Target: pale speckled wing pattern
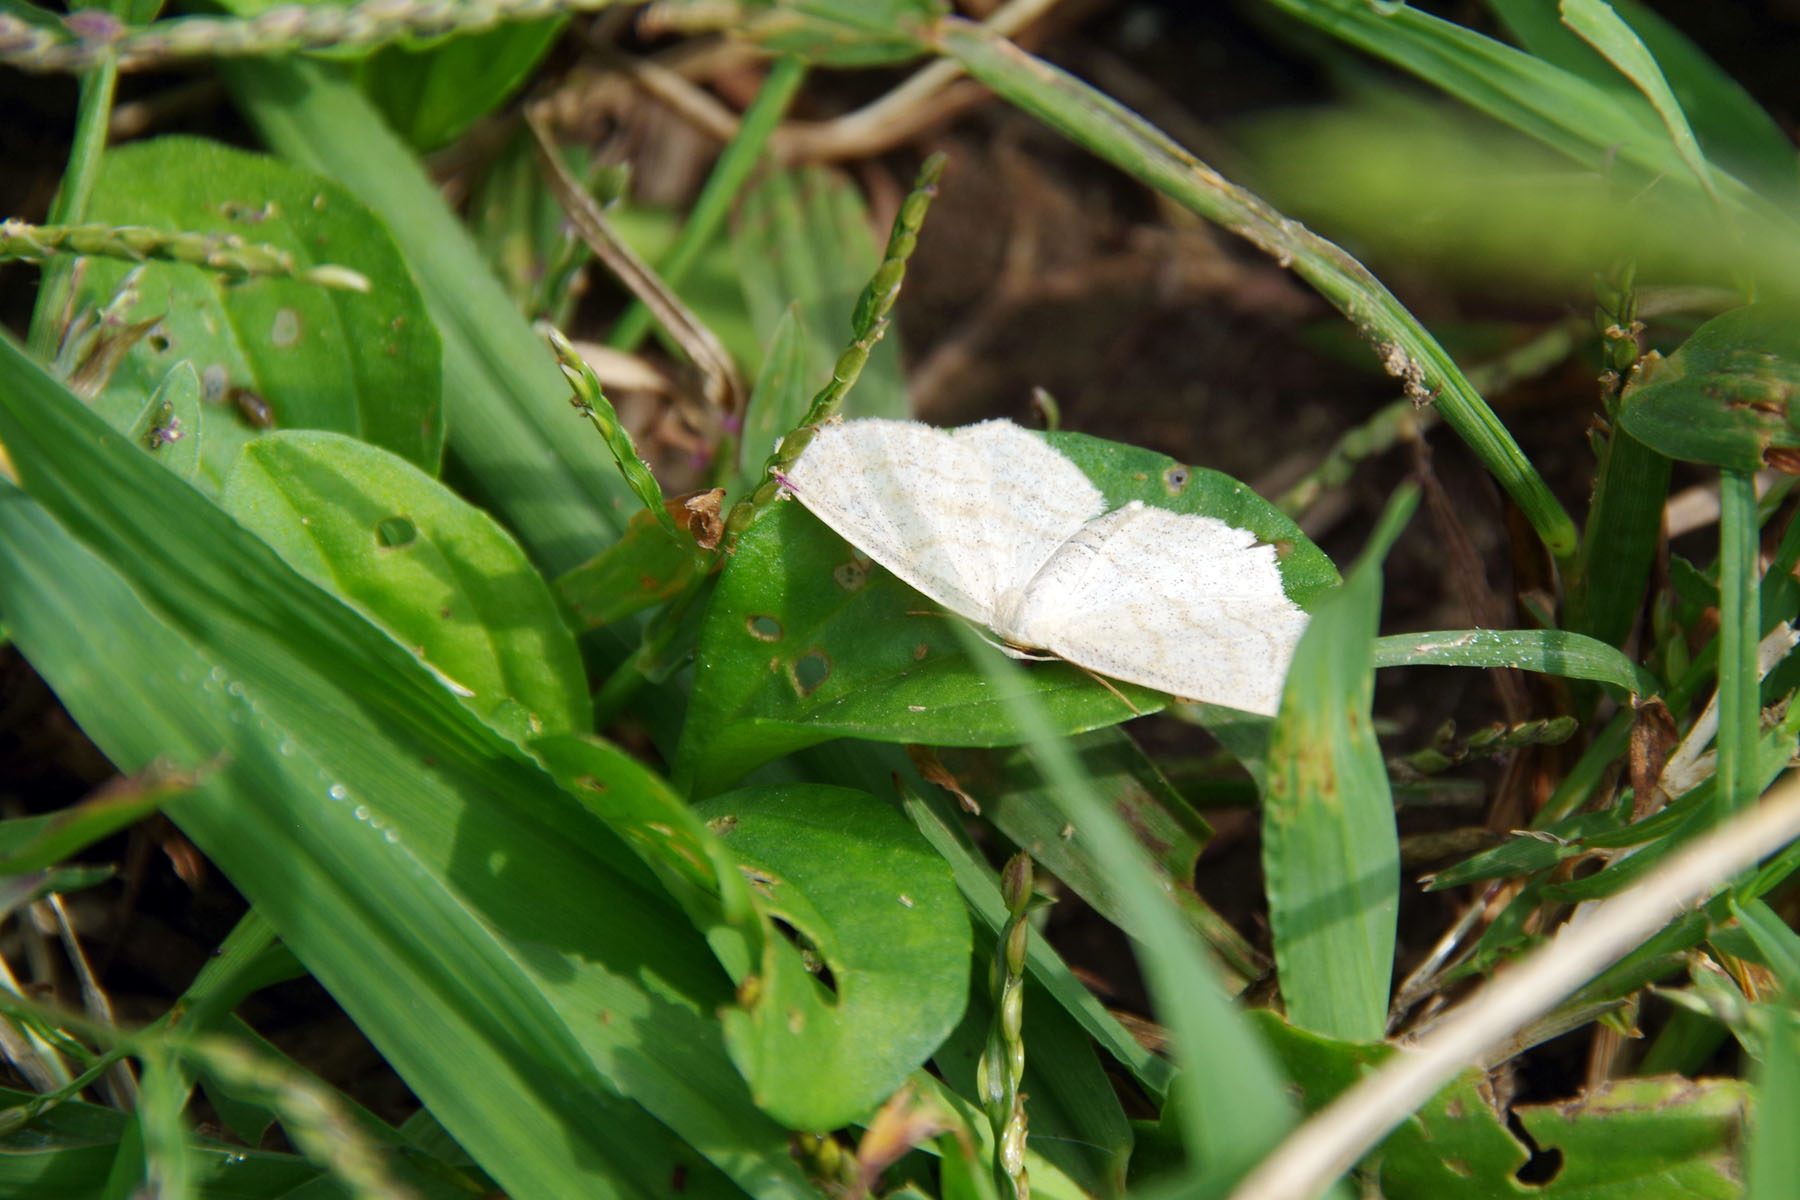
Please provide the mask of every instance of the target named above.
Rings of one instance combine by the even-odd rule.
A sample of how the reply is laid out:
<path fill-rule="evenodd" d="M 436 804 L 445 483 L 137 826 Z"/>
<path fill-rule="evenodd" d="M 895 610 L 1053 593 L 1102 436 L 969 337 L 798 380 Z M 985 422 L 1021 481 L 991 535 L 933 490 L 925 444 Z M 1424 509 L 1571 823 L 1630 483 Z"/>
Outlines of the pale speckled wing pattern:
<path fill-rule="evenodd" d="M 1088 524 L 1047 563 L 1028 588 L 1014 628 L 996 630 L 1004 636 L 1041 647 L 1093 671 L 1186 698 L 1218 703 L 1270 716 L 1278 709 L 1289 662 L 1308 618 L 1285 594 L 1273 547 L 1215 518 L 1175 513 L 1135 501 Z"/>
<path fill-rule="evenodd" d="M 908 421 L 866 419 L 819 427 L 810 445 L 786 474 L 787 484 L 804 505 L 835 531 L 907 583 L 958 614 L 991 626 L 997 594 L 1028 579 L 1067 537 L 1104 509 L 1104 498 L 1080 470 L 1040 438 L 1007 421 L 992 421 L 951 432 Z"/>
<path fill-rule="evenodd" d="M 795 496 L 827 525 L 910 585 L 962 616 L 979 621 L 1013 644 L 1051 652 L 1091 671 L 1181 696 L 1270 715 L 1277 710 L 1288 666 L 1308 617 L 1284 593 L 1274 548 L 1216 518 L 1176 513 L 1135 501 L 1107 514 L 1103 495 L 1079 468 L 1039 437 L 1007 421 L 991 421 L 951 432 L 908 421 L 863 420 L 823 426 L 785 477 Z"/>

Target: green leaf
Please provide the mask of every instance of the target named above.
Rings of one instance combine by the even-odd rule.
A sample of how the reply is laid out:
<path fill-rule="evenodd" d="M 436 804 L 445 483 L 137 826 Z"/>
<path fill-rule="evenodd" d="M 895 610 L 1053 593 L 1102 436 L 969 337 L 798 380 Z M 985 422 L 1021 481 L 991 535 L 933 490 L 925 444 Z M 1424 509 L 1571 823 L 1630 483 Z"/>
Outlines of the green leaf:
<path fill-rule="evenodd" d="M 1287 1011 L 1294 1024 L 1332 1036 L 1375 1042 L 1384 1035 L 1394 951 L 1399 889 L 1399 849 L 1386 765 L 1373 730 L 1374 639 L 1381 611 L 1381 562 L 1418 502 L 1416 490 L 1398 492 L 1345 585 L 1320 601 L 1297 648 L 1270 737 L 1263 787 L 1263 859 L 1275 956 Z"/>
<path fill-rule="evenodd" d="M 761 1106 L 790 1128 L 821 1130 L 864 1119 L 934 1052 L 958 1021 L 968 998 L 970 938 L 968 919 L 947 867 L 903 817 L 865 793 L 820 784 L 743 789 L 716 797 L 698 808 L 751 884 L 764 916 L 792 929 L 802 951 L 770 929 L 756 973 L 739 990 L 740 1005 L 722 1012 L 728 1047 Z M 802 954 L 812 954 L 831 977 L 828 986 L 808 970 Z"/>
<path fill-rule="evenodd" d="M 128 269 L 143 270 L 128 320 L 162 317 L 157 329 L 131 349 L 94 406 L 117 425 L 134 420 L 174 365 L 186 361 L 200 374 L 202 403 L 197 420 L 183 431 L 199 440 L 201 485 L 216 490 L 243 447 L 261 432 L 232 402 L 241 395 L 258 397 L 280 427 L 330 429 L 362 437 L 435 474 L 443 445 L 440 344 L 409 271 L 380 221 L 340 187 L 294 166 L 199 139 L 172 137 L 123 146 L 106 154 L 89 213 L 92 220 L 212 233 L 274 244 L 306 264 L 335 263 L 360 271 L 372 284 L 367 295 L 275 277 L 236 281 L 198 268 L 158 262 L 137 266 L 91 259 L 77 297 L 91 305 L 109 296 Z"/>
<path fill-rule="evenodd" d="M 1653 105 L 1681 159 L 1705 191 L 1715 193 L 1710 169 L 1682 110 L 1654 56 L 1625 21 L 1603 0 L 1560 0 L 1564 22 L 1624 74 Z"/>
<path fill-rule="evenodd" d="M 785 1154 L 785 1135 L 754 1107 L 711 1014 L 731 993 L 700 937 L 606 826 L 578 808 L 532 760 L 478 720 L 387 634 L 286 567 L 265 545 L 114 434 L 9 344 L 0 341 L 0 434 L 26 484 L 120 572 L 81 552 L 46 514 L 15 490 L 0 494 L 0 601 L 22 649 L 109 758 L 130 770 L 161 754 L 192 762 L 220 755 L 220 767 L 169 814 L 260 910 L 460 1143 L 514 1196 L 663 1195 L 673 1170 L 685 1170 L 688 1193 L 710 1200 L 747 1191 L 763 1200 L 812 1194 Z M 621 765 L 609 786 L 634 787 L 644 772 Z"/>
<path fill-rule="evenodd" d="M 117 1110 L 66 1099 L 38 1114 L 30 1123 L 0 1135 L 0 1194 L 21 1197 L 100 1197 L 127 1125 L 134 1117 Z M 198 1138 L 189 1143 L 190 1180 L 204 1197 L 290 1197 L 321 1178 L 323 1172 L 298 1156 L 252 1149 L 239 1144 Z M 0 1089 L 0 1108 L 11 1112 L 36 1099 L 29 1093 Z"/>
<path fill-rule="evenodd" d="M 1729 311 L 1704 323 L 1666 361 L 1645 364 L 1626 391 L 1619 419 L 1622 426 L 1641 442 L 1668 457 L 1746 471 L 1761 470 L 1768 462 L 1769 452 L 1800 450 L 1800 413 L 1792 410 L 1791 399 L 1800 384 L 1800 316 L 1793 307 L 1756 303 Z"/>
<path fill-rule="evenodd" d="M 1514 1178 L 1530 1154 L 1508 1129 L 1504 1116 L 1495 1110 L 1485 1074 L 1469 1068 L 1395 1129 L 1363 1162 L 1379 1172 L 1382 1194 L 1390 1200 L 1477 1200 L 1522 1198 L 1538 1194 Z M 1276 1056 L 1306 1112 L 1316 1112 L 1394 1052 L 1379 1042 L 1369 1045 L 1330 1039 L 1288 1024 L 1270 1009 L 1253 1010 L 1247 1018 Z"/>
<path fill-rule="evenodd" d="M 1665 19 L 1633 0 L 1610 0 L 1611 6 L 1653 54 L 1709 156 L 1752 179 L 1791 194 L 1797 181 L 1792 143 L 1766 111 L 1740 85 Z M 1523 47 L 1535 56 L 1601 86 L 1624 90 L 1625 85 L 1614 69 L 1558 21 L 1556 13 L 1540 0 L 1488 0 L 1488 4 Z"/>
<path fill-rule="evenodd" d="M 406 147 L 388 130 L 363 95 L 324 64 L 295 59 L 219 64 L 218 68 L 261 133 L 280 151 L 343 183 L 386 221 L 413 271 L 443 339 L 443 392 L 454 457 L 467 476 L 478 481 L 493 508 L 546 572 L 558 574 L 590 558 L 618 532 L 637 505 L 599 439 L 571 436 L 567 404 L 567 386 L 552 357 L 490 272 L 466 230 Z"/>
<path fill-rule="evenodd" d="M 960 647 L 949 624 L 962 619 L 932 612 L 931 602 L 856 551 L 797 504 L 781 503 L 758 517 L 726 562 L 704 618 L 697 654 L 695 680 L 676 760 L 676 780 L 701 796 L 719 790 L 758 765 L 803 747 L 839 737 L 949 745 L 1006 745 L 1019 740 L 1003 690 L 994 688 Z M 1021 684 L 1040 696 L 1062 735 L 1113 724 L 1134 715 L 1123 700 L 1071 665 L 1036 663 Z M 1117 689 L 1140 712 L 1156 711 L 1165 702 L 1157 693 L 1121 683 Z"/>
<path fill-rule="evenodd" d="M 1613 1079 L 1587 1091 L 1577 1103 L 1519 1106 L 1515 1111 L 1526 1132 L 1541 1149 L 1559 1151 L 1563 1162 L 1553 1182 L 1540 1193 L 1547 1200 L 1595 1200 L 1624 1195 L 1667 1195 L 1709 1200 L 1733 1200 L 1744 1195 L 1740 1157 L 1746 1115 L 1751 1104 L 1750 1086 L 1740 1080 L 1725 1078 L 1700 1080 L 1666 1077 Z"/>
<path fill-rule="evenodd" d="M 598 629 L 651 606 L 668 602 L 690 589 L 704 564 L 695 551 L 694 543 L 672 535 L 655 513 L 640 506 L 631 516 L 620 538 L 594 558 L 556 579 L 554 590 L 578 626 Z M 680 496 L 669 500 L 670 512 L 676 512 Z"/>
<path fill-rule="evenodd" d="M 1800 1142 L 1791 1133 L 1800 1123 L 1800 1020 L 1788 999 L 1758 1006 L 1766 1024 L 1764 1052 L 1756 1070 L 1755 1091 L 1757 1118 L 1745 1156 L 1751 1200 L 1775 1200 L 1789 1193 L 1800 1170 Z"/>
<path fill-rule="evenodd" d="M 518 24 L 510 24 L 422 44 L 387 46 L 361 60 L 355 73 L 360 87 L 381 109 L 393 129 L 420 150 L 433 150 L 453 139 L 512 95 L 552 46 L 566 22 L 561 19 Z"/>
<path fill-rule="evenodd" d="M 291 431 L 263 438 L 247 447 L 226 484 L 223 503 L 236 518 L 278 551 L 291 566 L 356 605 L 449 681 L 476 714 L 517 740 L 547 732 L 588 731 L 594 722 L 586 682 L 576 644 L 550 593 L 510 535 L 486 515 L 422 472 L 385 451 L 340 434 Z"/>
<path fill-rule="evenodd" d="M 1467 629 L 1384 636 L 1376 640 L 1374 661 L 1377 668 L 1418 665 L 1524 669 L 1557 676 L 1606 683 L 1646 698 L 1663 690 L 1655 678 L 1613 646 L 1584 635 L 1552 630 L 1497 630 Z"/>

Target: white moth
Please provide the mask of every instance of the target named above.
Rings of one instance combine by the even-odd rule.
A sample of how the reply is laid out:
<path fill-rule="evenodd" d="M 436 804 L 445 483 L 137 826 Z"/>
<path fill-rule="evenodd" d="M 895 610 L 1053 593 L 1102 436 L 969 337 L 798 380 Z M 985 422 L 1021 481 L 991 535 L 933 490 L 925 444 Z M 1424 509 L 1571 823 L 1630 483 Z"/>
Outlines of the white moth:
<path fill-rule="evenodd" d="M 1187 698 L 1272 716 L 1307 615 L 1284 592 L 1274 547 L 1218 519 L 1174 512 L 1134 501 L 1110 512 L 1099 490 L 1076 465 L 1041 438 L 1004 419 L 946 431 L 915 422 L 871 419 L 823 425 L 782 481 L 815 516 L 896 576 L 955 613 L 986 626 L 1012 647 L 1048 652 L 1094 672 Z"/>

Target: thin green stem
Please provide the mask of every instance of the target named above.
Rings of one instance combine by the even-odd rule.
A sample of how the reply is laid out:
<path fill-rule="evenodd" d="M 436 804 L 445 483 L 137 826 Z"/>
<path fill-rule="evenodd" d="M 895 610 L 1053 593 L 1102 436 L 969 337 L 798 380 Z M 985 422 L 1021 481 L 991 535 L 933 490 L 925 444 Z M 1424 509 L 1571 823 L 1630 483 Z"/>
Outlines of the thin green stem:
<path fill-rule="evenodd" d="M 1760 601 L 1758 572 L 1759 534 L 1754 479 L 1749 473 L 1726 470 L 1721 473 L 1720 560 L 1719 582 L 1720 620 L 1718 671 L 1719 727 L 1717 738 L 1717 795 L 1722 814 L 1742 808 L 1753 800 L 1756 782 L 1755 757 L 1760 720 L 1760 673 L 1757 665 L 1760 636 Z"/>
<path fill-rule="evenodd" d="M 737 133 L 721 154 L 672 248 L 655 268 L 666 285 L 676 289 L 686 277 L 703 250 L 712 243 L 743 186 L 760 159 L 763 150 L 807 75 L 807 67 L 801 59 L 785 57 L 776 60 L 753 102 L 744 112 Z M 609 345 L 622 350 L 635 350 L 655 320 L 649 308 L 639 299 L 623 314 L 609 338 Z"/>

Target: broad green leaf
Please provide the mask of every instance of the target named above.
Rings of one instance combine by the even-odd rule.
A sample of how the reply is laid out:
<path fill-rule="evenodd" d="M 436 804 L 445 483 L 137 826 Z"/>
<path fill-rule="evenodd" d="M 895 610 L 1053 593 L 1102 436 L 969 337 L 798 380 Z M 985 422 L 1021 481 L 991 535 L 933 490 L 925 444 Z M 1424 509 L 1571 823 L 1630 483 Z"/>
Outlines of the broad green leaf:
<path fill-rule="evenodd" d="M 237 519 L 278 551 L 291 566 L 360 608 L 449 681 L 476 714 L 517 740 L 549 732 L 587 732 L 594 723 L 585 677 L 575 642 L 544 582 L 506 530 L 441 484 L 388 452 L 340 434 L 296 431 L 267 436 L 247 446 L 224 487 L 223 504 Z"/>
<path fill-rule="evenodd" d="M 359 91 L 323 63 L 286 59 L 220 64 L 218 69 L 254 124 L 275 149 L 343 183 L 384 219 L 414 272 L 443 340 L 444 400 L 454 459 L 547 574 L 561 573 L 595 556 L 639 507 L 598 438 L 571 436 L 566 396 L 568 387 L 550 354 L 492 275 L 462 224 L 404 144 L 394 137 Z"/>
<path fill-rule="evenodd" d="M 145 263 L 130 321 L 161 317 L 159 326 L 132 348 L 94 405 L 116 425 L 134 420 L 174 365 L 186 361 L 199 373 L 202 401 L 198 421 L 183 430 L 198 439 L 202 487 L 218 489 L 239 452 L 271 420 L 277 427 L 332 429 L 378 444 L 435 473 L 443 445 L 440 344 L 412 278 L 381 222 L 343 189 L 292 165 L 199 139 L 174 137 L 127 145 L 107 153 L 88 214 L 92 220 L 212 233 L 274 244 L 307 264 L 330 262 L 353 268 L 370 280 L 371 290 L 365 295 L 276 277 L 235 282 L 213 272 L 176 264 Z M 77 298 L 93 304 L 110 295 L 129 265 L 91 259 Z M 266 409 L 266 416 L 245 416 L 239 401 Z"/>
<path fill-rule="evenodd" d="M 657 778 L 645 775 L 638 788 L 611 788 L 606 781 L 620 772 L 638 770 L 618 749 L 593 737 L 551 736 L 533 742 L 531 749 L 567 792 L 603 821 L 634 851 L 693 922 L 706 935 L 722 966 L 738 984 L 755 969 L 766 931 L 757 922 L 755 900 L 731 856 L 696 811 Z"/>
<path fill-rule="evenodd" d="M 964 746 L 1008 745 L 1019 741 L 1006 689 L 995 685 L 965 653 L 948 624 L 961 619 L 937 613 L 930 602 L 864 557 L 795 504 L 775 504 L 744 535 L 723 569 L 702 629 L 695 685 L 677 759 L 677 776 L 705 795 L 769 759 L 835 737 Z M 1215 516 L 1278 546 L 1285 588 L 1303 605 L 1337 581 L 1328 559 L 1284 516 L 1243 485 L 1217 472 L 1187 467 L 1149 451 L 1068 432 L 1050 436 L 1051 443 L 1085 471 L 1115 507 L 1136 498 L 1181 512 Z M 1101 683 L 1065 662 L 1044 662 L 1015 677 L 1043 702 L 1060 734 L 1086 732 L 1162 706 L 1161 694 L 1125 683 Z"/>
<path fill-rule="evenodd" d="M 1563 1161 L 1553 1181 L 1538 1193 L 1547 1200 L 1599 1200 L 1626 1195 L 1664 1195 L 1703 1200 L 1736 1200 L 1744 1195 L 1740 1154 L 1752 1097 L 1749 1085 L 1738 1079 L 1720 1078 L 1700 1080 L 1664 1077 L 1611 1079 L 1588 1091 L 1575 1103 L 1518 1106 L 1515 1111 L 1525 1131 L 1541 1149 L 1559 1151 Z"/>
<path fill-rule="evenodd" d="M 1625 393 L 1619 423 L 1638 440 L 1669 458 L 1702 462 L 1743 471 L 1756 471 L 1768 464 L 1771 451 L 1791 453 L 1800 449 L 1800 413 L 1793 412 L 1789 401 L 1800 381 L 1800 319 L 1792 307 L 1757 303 L 1731 310 L 1704 323 L 1665 361 L 1644 364 Z"/>
<path fill-rule="evenodd" d="M 1467 1069 L 1388 1136 L 1362 1164 L 1378 1171 L 1383 1196 L 1391 1200 L 1507 1200 L 1537 1195 L 1536 1190 L 1516 1180 L 1515 1173 L 1529 1160 L 1529 1152 L 1507 1128 L 1505 1117 L 1495 1109 L 1484 1073 Z M 1316 1112 L 1394 1052 L 1386 1045 L 1331 1039 L 1288 1024 L 1271 1010 L 1252 1011 L 1247 1018 L 1278 1059 L 1305 1112 Z"/>
<path fill-rule="evenodd" d="M 1085 472 L 1105 496 L 1108 506 L 1117 508 L 1135 499 L 1176 512 L 1215 517 L 1234 527 L 1248 530 L 1275 547 L 1284 588 L 1292 600 L 1306 609 L 1341 582 L 1329 558 L 1288 517 L 1246 485 L 1219 471 L 1187 465 L 1154 451 L 1070 431 L 1046 433 L 1046 440 Z"/>
<path fill-rule="evenodd" d="M 1375 1042 L 1385 1031 L 1399 899 L 1399 850 L 1386 765 L 1373 729 L 1374 639 L 1381 611 L 1381 562 L 1416 505 L 1417 493 L 1410 490 L 1397 494 L 1346 584 L 1319 602 L 1297 648 L 1271 734 L 1263 783 L 1263 859 L 1275 958 L 1288 1014 L 1297 1025 L 1332 1036 Z"/>
<path fill-rule="evenodd" d="M 477 120 L 489 114 L 517 90 L 554 43 L 565 22 L 561 19 L 507 25 L 420 43 L 386 46 L 360 61 L 356 74 L 359 85 L 384 113 L 393 129 L 419 150 L 432 150 L 452 140 Z"/>
<path fill-rule="evenodd" d="M 555 592 L 577 628 L 600 628 L 657 604 L 664 603 L 688 591 L 708 563 L 697 555 L 694 540 L 673 535 L 653 511 L 640 506 L 630 517 L 621 536 L 596 557 L 562 575 L 554 583 Z M 680 523 L 693 517 L 684 504 L 699 493 L 667 498 L 665 508 Z"/>
<path fill-rule="evenodd" d="M 722 1011 L 727 1043 L 761 1106 L 790 1128 L 821 1130 L 864 1119 L 941 1044 L 961 1015 L 968 998 L 969 926 L 947 866 L 909 824 L 889 807 L 865 793 L 820 784 L 742 789 L 713 798 L 698 808 L 756 892 L 765 921 L 776 919 L 797 935 L 802 952 L 770 928 L 756 972 L 739 987 L 739 1005 Z M 809 952 L 830 975 L 829 987 L 807 969 L 802 954 Z"/>
<path fill-rule="evenodd" d="M 524 1198 L 593 1194 L 661 1195 L 678 1167 L 690 1193 L 707 1199 L 747 1191 L 763 1200 L 811 1195 L 785 1154 L 783 1132 L 758 1111 L 726 1053 L 713 1012 L 731 993 L 701 938 L 629 851 L 519 750 L 472 715 L 403 647 L 286 566 L 262 543 L 113 433 L 6 342 L 0 345 L 0 435 L 26 484 L 107 560 L 84 554 L 45 513 L 14 490 L 0 504 L 0 602 L 22 649 L 108 756 L 129 771 L 159 756 L 221 765 L 168 813 L 260 910 L 454 1136 L 511 1194 Z M 620 765 L 607 787 L 641 788 L 646 774 Z"/>
<path fill-rule="evenodd" d="M 130 439 L 144 448 L 180 477 L 192 483 L 199 469 L 201 437 L 201 382 L 192 363 L 184 360 L 172 366 L 125 432 Z"/>
<path fill-rule="evenodd" d="M 791 305 L 798 307 L 805 350 L 802 387 L 809 397 L 826 383 L 849 334 L 852 308 L 882 259 L 865 203 L 847 178 L 838 171 L 817 167 L 800 171 L 772 170 L 740 200 L 733 222 L 731 248 L 742 290 L 761 343 L 772 348 L 777 330 Z M 910 414 L 900 363 L 900 342 L 891 327 L 873 351 L 842 411 L 845 417 L 903 417 Z M 754 469 L 773 449 L 773 439 L 791 430 L 792 424 L 775 428 L 771 437 L 746 433 L 747 469 Z"/>
<path fill-rule="evenodd" d="M 1522 669 L 1569 678 L 1607 683 L 1646 698 L 1663 690 L 1656 679 L 1614 647 L 1583 635 L 1553 630 L 1499 630 L 1465 629 L 1384 636 L 1375 641 L 1374 662 L 1377 669 L 1410 665 L 1427 665 Z"/>
<path fill-rule="evenodd" d="M 1019 741 L 1003 689 L 993 687 L 960 647 L 949 624 L 962 619 L 931 611 L 931 602 L 864 557 L 797 504 L 778 503 L 745 532 L 724 567 L 701 628 L 693 690 L 676 760 L 676 780 L 700 796 L 718 791 L 763 762 L 836 737 L 949 745 L 1005 745 Z M 1134 714 L 1125 702 L 1073 666 L 1036 663 L 1021 684 L 1041 696 L 1061 734 L 1118 723 Z M 1140 713 L 1158 710 L 1164 699 L 1145 689 L 1119 683 L 1118 690 Z"/>

